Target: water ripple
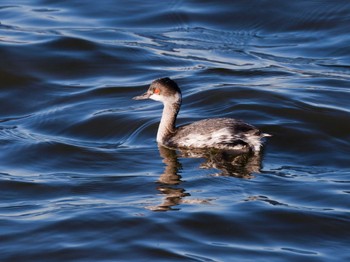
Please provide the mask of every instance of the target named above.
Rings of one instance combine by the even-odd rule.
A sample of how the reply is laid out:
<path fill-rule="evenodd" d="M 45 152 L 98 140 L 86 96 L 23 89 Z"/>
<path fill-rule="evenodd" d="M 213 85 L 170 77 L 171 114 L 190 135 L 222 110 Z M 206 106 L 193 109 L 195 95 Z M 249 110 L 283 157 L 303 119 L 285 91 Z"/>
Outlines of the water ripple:
<path fill-rule="evenodd" d="M 349 169 L 350 113 L 349 107 L 350 65 L 348 1 L 227 1 L 221 2 L 196 1 L 168 1 L 155 3 L 133 0 L 126 4 L 121 1 L 62 1 L 54 3 L 46 0 L 15 1 L 5 0 L 0 3 L 0 147 L 0 222 L 2 249 L 0 261 L 123 261 L 127 260 L 168 261 L 249 261 L 258 259 L 269 261 L 347 261 L 349 222 L 348 210 L 350 177 Z M 177 81 L 183 91 L 183 105 L 178 117 L 178 125 L 209 117 L 234 117 L 251 123 L 273 136 L 266 141 L 260 156 L 243 155 L 229 160 L 223 156 L 199 152 L 181 152 L 158 147 L 155 141 L 162 105 L 152 101 L 135 102 L 131 98 L 144 92 L 155 78 L 170 76 Z"/>

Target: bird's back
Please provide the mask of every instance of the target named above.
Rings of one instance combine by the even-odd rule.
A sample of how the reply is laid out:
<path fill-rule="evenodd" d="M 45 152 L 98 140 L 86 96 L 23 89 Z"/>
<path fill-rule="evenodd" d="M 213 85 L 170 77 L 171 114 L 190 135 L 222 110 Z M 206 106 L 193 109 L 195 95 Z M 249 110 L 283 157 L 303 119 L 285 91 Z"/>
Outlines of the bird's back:
<path fill-rule="evenodd" d="M 261 143 L 260 141 L 261 135 L 260 131 L 252 125 L 247 124 L 242 121 L 230 118 L 215 118 L 213 119 L 206 119 L 182 126 L 177 128 L 175 134 L 170 137 L 167 142 L 167 146 L 173 147 L 193 149 L 198 148 L 213 148 L 227 150 L 232 150 L 245 152 L 254 151 L 259 151 Z"/>

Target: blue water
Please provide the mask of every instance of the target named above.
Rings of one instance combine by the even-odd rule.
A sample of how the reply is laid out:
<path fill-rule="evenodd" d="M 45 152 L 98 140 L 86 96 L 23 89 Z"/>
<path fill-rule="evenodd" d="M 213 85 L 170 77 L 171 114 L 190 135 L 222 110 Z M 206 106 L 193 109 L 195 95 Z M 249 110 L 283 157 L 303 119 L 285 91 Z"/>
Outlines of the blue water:
<path fill-rule="evenodd" d="M 0 261 L 304 261 L 346 261 L 350 259 L 350 218 L 349 214 L 350 192 L 350 3 L 346 1 L 158 1 L 92 1 L 2 0 L 0 7 Z M 133 96 L 143 93 L 154 79 L 167 76 L 176 80 L 183 91 L 183 105 L 179 115 L 178 125 L 209 117 L 232 117 L 242 119 L 273 135 L 265 143 L 263 153 L 257 158 L 240 158 L 232 165 L 212 159 L 205 159 L 158 148 L 155 139 L 162 106 L 158 102 L 132 100 Z"/>

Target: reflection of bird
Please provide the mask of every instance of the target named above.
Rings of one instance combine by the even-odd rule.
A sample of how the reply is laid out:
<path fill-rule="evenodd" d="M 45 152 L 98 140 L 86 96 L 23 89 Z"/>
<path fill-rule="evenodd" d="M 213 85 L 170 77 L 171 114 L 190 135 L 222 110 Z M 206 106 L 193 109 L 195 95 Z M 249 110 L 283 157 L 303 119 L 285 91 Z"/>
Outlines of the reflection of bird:
<path fill-rule="evenodd" d="M 190 195 L 182 186 L 180 173 L 182 168 L 180 163 L 178 160 L 179 157 L 194 158 L 202 158 L 206 160 L 199 167 L 206 169 L 217 169 L 221 171 L 211 175 L 218 176 L 231 176 L 239 178 L 250 179 L 254 178 L 253 173 L 260 173 L 261 163 L 261 154 L 234 154 L 231 150 L 231 152 L 219 150 L 178 150 L 170 149 L 159 145 L 159 152 L 165 165 L 164 171 L 159 178 L 157 189 L 165 196 L 161 204 L 154 206 L 148 206 L 147 208 L 154 211 L 160 211 L 175 210 L 177 205 L 184 203 L 195 204 L 209 204 L 212 199 L 202 199 L 188 198 Z"/>
<path fill-rule="evenodd" d="M 220 173 L 212 174 L 218 176 L 233 176 L 233 177 L 249 179 L 254 177 L 253 173 L 260 173 L 261 167 L 261 153 L 250 154 L 248 153 L 242 154 L 238 154 L 232 151 L 218 150 L 195 150 L 180 150 L 178 155 L 182 157 L 197 158 L 202 158 L 206 160 L 200 166 L 200 168 L 207 169 L 212 169 L 212 168 L 220 170 Z"/>
<path fill-rule="evenodd" d="M 201 168 L 213 168 L 217 169 L 222 172 L 215 175 L 222 176 L 233 176 L 233 177 L 249 179 L 254 178 L 253 173 L 260 173 L 261 165 L 261 154 L 254 154 L 248 155 L 250 154 L 230 155 L 231 154 L 225 155 L 226 152 L 219 152 L 221 153 L 209 155 L 211 157 L 206 159 L 206 162 L 201 165 Z"/>
<path fill-rule="evenodd" d="M 150 99 L 162 102 L 164 106 L 163 112 L 157 135 L 157 142 L 162 145 L 172 148 L 196 149 L 211 149 L 228 150 L 243 153 L 260 151 L 261 145 L 261 138 L 269 135 L 260 132 L 257 128 L 242 121 L 231 118 L 220 118 L 206 119 L 182 126 L 178 127 L 175 126 L 177 115 L 180 109 L 182 99 L 180 90 L 177 84 L 169 78 L 163 78 L 153 81 L 146 93 L 140 96 L 133 97 L 135 100 Z"/>

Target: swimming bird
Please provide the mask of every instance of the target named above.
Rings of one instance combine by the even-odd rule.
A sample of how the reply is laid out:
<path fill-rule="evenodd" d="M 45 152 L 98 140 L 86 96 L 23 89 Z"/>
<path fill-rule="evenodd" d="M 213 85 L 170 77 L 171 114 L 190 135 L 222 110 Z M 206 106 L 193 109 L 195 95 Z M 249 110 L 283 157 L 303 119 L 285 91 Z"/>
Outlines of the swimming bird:
<path fill-rule="evenodd" d="M 150 99 L 162 102 L 164 106 L 162 115 L 158 129 L 157 136 L 157 143 L 168 148 L 183 149 L 198 149 L 202 150 L 211 149 L 234 151 L 238 153 L 259 152 L 261 148 L 262 144 L 261 138 L 271 136 L 261 132 L 255 127 L 240 120 L 229 118 L 214 118 L 201 120 L 185 125 L 176 127 L 176 119 L 182 103 L 182 96 L 181 91 L 176 82 L 168 77 L 154 80 L 147 91 L 143 94 L 132 99 L 139 100 Z"/>

